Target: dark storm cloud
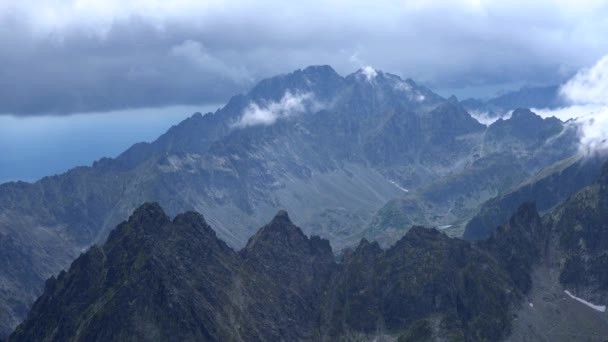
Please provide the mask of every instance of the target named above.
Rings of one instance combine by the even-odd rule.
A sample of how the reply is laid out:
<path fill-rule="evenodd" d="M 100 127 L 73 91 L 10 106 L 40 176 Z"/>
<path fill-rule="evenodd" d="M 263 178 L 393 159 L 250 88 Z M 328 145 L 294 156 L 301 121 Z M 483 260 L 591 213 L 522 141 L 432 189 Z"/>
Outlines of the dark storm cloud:
<path fill-rule="evenodd" d="M 238 67 L 231 71 L 229 66 L 222 67 L 221 59 L 210 55 L 202 45 L 186 40 L 192 33 L 174 32 L 160 32 L 138 18 L 114 24 L 105 37 L 101 38 L 77 31 L 69 32 L 65 36 L 31 40 L 21 27 L 3 32 L 2 39 L 5 52 L 0 52 L 2 66 L 0 78 L 0 112 L 32 114 L 39 113 L 59 113 L 102 110 L 133 107 L 218 102 L 225 99 L 230 93 L 240 90 L 250 82 L 245 72 L 239 73 Z"/>
<path fill-rule="evenodd" d="M 24 0 L 16 4 L 0 4 L 0 111 L 17 115 L 78 112 L 184 104 L 201 104 L 225 101 L 232 94 L 245 91 L 261 78 L 314 64 L 330 64 L 343 74 L 366 65 L 416 79 L 437 89 L 517 83 L 553 83 L 566 79 L 582 66 L 590 64 L 606 53 L 602 49 L 608 45 L 608 10 L 602 2 L 537 1 L 532 4 L 521 1 L 499 2 L 471 1 L 377 1 L 373 3 L 358 1 L 312 1 L 300 4 L 281 1 L 252 2 L 248 1 L 160 1 Z"/>

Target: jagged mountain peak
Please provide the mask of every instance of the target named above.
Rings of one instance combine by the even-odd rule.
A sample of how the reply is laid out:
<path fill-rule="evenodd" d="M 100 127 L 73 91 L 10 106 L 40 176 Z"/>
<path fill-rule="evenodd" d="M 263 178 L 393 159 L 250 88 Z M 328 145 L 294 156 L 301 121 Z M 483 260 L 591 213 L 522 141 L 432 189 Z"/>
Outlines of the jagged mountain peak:
<path fill-rule="evenodd" d="M 375 88 L 379 88 L 386 87 L 386 89 L 392 89 L 396 91 L 407 92 L 423 89 L 424 88 L 420 86 L 410 78 L 404 79 L 397 75 L 379 70 L 370 66 L 361 67 L 361 68 L 343 78 L 348 81 L 358 84 L 365 85 Z"/>
<path fill-rule="evenodd" d="M 357 246 L 354 252 L 354 253 L 359 254 L 377 254 L 383 251 L 382 250 L 382 249 L 377 241 L 373 241 L 371 242 L 366 239 L 367 238 L 362 238 L 358 246 Z"/>
<path fill-rule="evenodd" d="M 355 79 L 371 81 L 375 80 L 375 78 L 379 76 L 382 77 L 384 76 L 384 72 L 380 70 L 376 70 L 376 69 L 370 66 L 365 66 L 360 68 L 353 73 L 347 76 L 347 78 L 351 78 Z"/>
<path fill-rule="evenodd" d="M 126 235 L 142 238 L 157 234 L 160 231 L 166 228 L 171 222 L 170 218 L 165 213 L 158 203 L 154 202 L 146 202 L 135 210 L 128 220 L 124 222 L 111 232 L 108 238 L 109 243 L 121 238 Z"/>
<path fill-rule="evenodd" d="M 229 249 L 223 241 L 217 238 L 216 233 L 206 222 L 202 215 L 193 211 L 186 212 L 176 215 L 172 221 L 159 204 L 154 202 L 144 204 L 135 210 L 128 220 L 120 224 L 110 233 L 104 248 L 120 255 L 145 255 L 149 257 L 156 253 L 172 253 L 172 250 L 179 241 L 186 240 L 210 251 L 225 251 Z"/>
<path fill-rule="evenodd" d="M 304 69 L 299 69 L 287 74 L 279 75 L 261 80 L 247 95 L 251 100 L 258 101 L 275 101 L 279 100 L 284 96 L 286 92 L 297 93 L 304 93 L 311 92 L 322 98 L 328 98 L 334 95 L 344 81 L 344 78 L 337 73 L 334 69 L 327 65 L 321 66 L 310 66 Z"/>
<path fill-rule="evenodd" d="M 422 226 L 414 225 L 407 231 L 405 235 L 392 246 L 388 250 L 389 253 L 398 253 L 403 250 L 411 248 L 413 246 L 425 246 L 430 247 L 438 243 L 443 243 L 446 239 L 450 239 L 446 235 L 434 228 L 426 228 Z"/>
<path fill-rule="evenodd" d="M 174 218 L 173 223 L 176 224 L 188 224 L 193 223 L 197 224 L 201 226 L 208 226 L 202 214 L 199 213 L 194 211 L 190 211 L 183 213 L 179 214 Z"/>
<path fill-rule="evenodd" d="M 267 234 L 272 234 L 276 233 L 283 234 L 294 234 L 304 236 L 304 234 L 299 227 L 293 224 L 286 210 L 279 210 L 270 222 L 259 231 L 257 235 L 261 236 L 265 236 Z"/>
<path fill-rule="evenodd" d="M 514 119 L 533 118 L 540 117 L 533 112 L 528 108 L 518 108 L 513 111 L 511 118 Z"/>
<path fill-rule="evenodd" d="M 435 236 L 441 233 L 436 229 L 432 228 L 428 228 L 421 226 L 416 225 L 411 227 L 409 231 L 406 234 L 404 238 L 415 238 L 426 237 Z"/>
<path fill-rule="evenodd" d="M 510 118 L 506 119 L 500 119 L 490 125 L 487 131 L 486 137 L 494 139 L 511 139 L 515 138 L 529 146 L 536 144 L 542 143 L 550 137 L 559 135 L 565 128 L 564 123 L 555 117 L 543 118 L 537 114 L 526 108 L 517 108 L 512 114 Z M 570 140 L 566 138 L 566 143 L 571 144 Z M 573 146 L 564 146 L 567 148 Z"/>
<path fill-rule="evenodd" d="M 486 242 L 476 244 L 449 237 L 438 230 L 415 226 L 393 247 L 384 251 L 374 242 L 362 239 L 357 249 L 345 255 L 343 264 L 336 264 L 326 239 L 303 237 L 307 244 L 284 245 L 278 234 L 304 236 L 291 221 L 286 211 L 281 210 L 257 235 L 262 238 L 254 251 L 246 250 L 238 256 L 231 250 L 202 250 L 198 240 L 178 234 L 164 244 L 130 254 L 120 252 L 132 246 L 114 246 L 94 247 L 75 261 L 69 271 L 47 281 L 45 292 L 35 304 L 27 320 L 9 337 L 9 341 L 47 340 L 62 341 L 80 337 L 84 340 L 334 340 L 377 336 L 378 332 L 399 340 L 415 338 L 480 341 L 505 339 L 517 321 L 514 310 L 523 305 L 528 293 L 532 266 L 539 261 L 538 245 L 543 246 L 543 239 L 525 235 L 525 231 L 540 221 L 534 203 L 524 203 L 506 226 Z M 156 218 L 174 230 L 183 227 L 206 225 L 202 216 L 192 211 L 178 215 L 170 222 L 156 203 L 146 203 L 131 216 L 130 224 L 149 225 L 148 219 Z M 127 231 L 118 227 L 123 236 Z"/>
<path fill-rule="evenodd" d="M 273 219 L 274 220 L 272 221 L 277 220 L 283 221 L 287 223 L 292 224 L 292 223 L 291 219 L 290 219 L 287 211 L 282 209 L 280 210 L 279 210 Z"/>
<path fill-rule="evenodd" d="M 528 108 L 516 108 L 512 113 L 510 117 L 506 119 L 502 119 L 497 120 L 494 124 L 499 123 L 499 122 L 504 123 L 522 125 L 533 125 L 552 124 L 562 124 L 561 120 L 555 117 L 550 117 L 544 118 Z"/>
<path fill-rule="evenodd" d="M 302 72 L 307 75 L 322 75 L 326 76 L 331 75 L 338 75 L 338 73 L 329 65 L 312 65 L 303 69 Z"/>
<path fill-rule="evenodd" d="M 546 237 L 541 218 L 534 202 L 523 202 L 512 215 L 509 220 L 508 223 L 498 228 L 489 239 L 511 239 L 516 238 L 521 240 L 517 243 L 510 241 L 509 245 L 524 247 L 531 251 L 538 250 L 538 244 Z"/>
<path fill-rule="evenodd" d="M 286 210 L 279 210 L 272 220 L 258 231 L 255 235 L 250 238 L 244 250 L 247 253 L 255 253 L 259 251 L 266 253 L 268 249 L 283 249 L 287 250 L 301 248 L 310 245 L 310 240 L 298 226 L 294 225 L 290 218 Z"/>
<path fill-rule="evenodd" d="M 511 277 L 519 289 L 526 293 L 532 286 L 531 272 L 532 268 L 537 261 L 544 250 L 548 232 L 543 225 L 534 202 L 526 202 L 521 205 L 505 225 L 498 227 L 487 240 L 480 242 L 482 246 L 496 256 L 498 260 L 502 263 L 504 268 L 509 271 Z"/>
<path fill-rule="evenodd" d="M 143 204 L 134 211 L 129 220 L 139 220 L 149 218 L 155 219 L 165 218 L 166 216 L 165 212 L 160 205 L 156 202 L 146 202 Z M 160 220 L 163 221 L 167 221 L 164 219 Z"/>

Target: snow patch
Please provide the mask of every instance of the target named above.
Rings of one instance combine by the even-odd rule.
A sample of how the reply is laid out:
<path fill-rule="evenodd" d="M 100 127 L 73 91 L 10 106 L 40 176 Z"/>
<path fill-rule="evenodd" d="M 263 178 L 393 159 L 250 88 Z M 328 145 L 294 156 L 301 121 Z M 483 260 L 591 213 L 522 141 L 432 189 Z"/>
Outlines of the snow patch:
<path fill-rule="evenodd" d="M 389 182 L 399 189 L 407 193 L 408 191 L 409 193 L 409 190 L 400 186 L 400 185 L 395 182 L 391 180 L 389 180 Z"/>
<path fill-rule="evenodd" d="M 441 230 L 443 230 L 451 228 L 454 225 L 443 225 L 436 227 Z"/>
<path fill-rule="evenodd" d="M 568 290 L 564 290 L 564 291 L 567 295 L 573 299 L 578 301 L 583 304 L 597 311 L 602 312 L 606 312 L 606 306 L 604 305 L 599 305 L 593 304 L 585 300 L 575 296 L 571 294 Z"/>
<path fill-rule="evenodd" d="M 529 302 L 529 306 L 532 308 L 534 308 L 534 307 L 533 303 Z"/>

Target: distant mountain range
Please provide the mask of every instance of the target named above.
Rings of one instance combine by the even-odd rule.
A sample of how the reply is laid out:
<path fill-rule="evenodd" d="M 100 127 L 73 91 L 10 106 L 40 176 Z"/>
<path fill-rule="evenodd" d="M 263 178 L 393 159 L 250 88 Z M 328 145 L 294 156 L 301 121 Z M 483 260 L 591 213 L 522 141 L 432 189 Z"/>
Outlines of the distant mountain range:
<path fill-rule="evenodd" d="M 170 217 L 189 210 L 202 212 L 221 240 L 234 249 L 243 248 L 260 227 L 281 208 L 287 209 L 308 234 L 314 234 L 329 240 L 337 252 L 357 245 L 362 237 L 380 242 L 383 247 L 393 246 L 412 225 L 441 226 L 450 236 L 461 236 L 469 219 L 477 214 L 484 201 L 512 192 L 546 168 L 576 155 L 578 143 L 576 129 L 556 119 L 543 119 L 526 109 L 515 110 L 511 118 L 485 126 L 471 117 L 464 104 L 452 99 L 447 100 L 411 80 L 380 71 L 363 69 L 343 78 L 328 66 L 313 66 L 292 73 L 263 80 L 248 93 L 236 96 L 215 113 L 197 114 L 171 128 L 154 142 L 137 144 L 116 158 L 99 160 L 89 167 L 78 167 L 64 174 L 45 178 L 33 184 L 21 182 L 0 184 L 0 337 L 9 334 L 26 316 L 31 305 L 42 292 L 45 279 L 59 272 L 92 244 L 103 243 L 111 230 L 144 202 L 158 202 Z"/>
<path fill-rule="evenodd" d="M 495 118 L 503 117 L 509 112 L 519 108 L 554 109 L 568 105 L 561 96 L 559 92 L 560 88 L 557 84 L 550 86 L 523 87 L 518 90 L 504 93 L 488 99 L 480 99 L 470 98 L 461 102 L 461 105 L 468 111 L 477 116 L 482 115 L 490 119 Z"/>
<path fill-rule="evenodd" d="M 513 190 L 489 200 L 482 205 L 479 211 L 466 225 L 463 238 L 473 240 L 487 237 L 501 224 L 507 221 L 510 212 L 514 211 L 523 201 L 534 201 L 539 210 L 546 212 L 552 209 L 582 188 L 592 183 L 599 176 L 602 164 L 605 159 L 599 156 L 595 156 L 590 158 L 574 157 L 557 163 L 522 184 Z"/>
<path fill-rule="evenodd" d="M 328 241 L 315 236 L 309 238 L 281 211 L 252 237 L 241 251 L 235 252 L 219 239 L 200 214 L 192 212 L 181 214 L 171 220 L 157 204 L 145 204 L 112 232 L 103 247 L 93 246 L 72 263 L 70 269 L 47 281 L 43 295 L 37 300 L 26 321 L 9 337 L 8 341 L 57 341 L 164 340 L 197 341 L 308 340 L 313 341 L 390 339 L 400 341 L 495 341 L 507 338 L 517 341 L 602 341 L 608 335 L 608 319 L 605 312 L 608 301 L 608 228 L 608 167 L 606 163 L 597 180 L 577 193 L 542 219 L 532 203 L 523 204 L 508 221 L 487 238 L 474 243 L 448 237 L 437 230 L 415 227 L 391 247 L 384 250 L 375 242 L 361 241 L 356 248 L 347 250 L 337 263 Z"/>

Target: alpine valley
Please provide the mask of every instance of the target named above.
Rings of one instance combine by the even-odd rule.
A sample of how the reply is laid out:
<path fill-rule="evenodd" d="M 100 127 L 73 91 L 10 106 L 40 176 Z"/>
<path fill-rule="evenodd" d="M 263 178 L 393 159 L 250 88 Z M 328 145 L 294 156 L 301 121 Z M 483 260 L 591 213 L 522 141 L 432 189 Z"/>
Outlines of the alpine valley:
<path fill-rule="evenodd" d="M 0 185 L 0 337 L 13 341 L 271 341 L 283 340 L 516 341 L 606 341 L 608 326 L 608 167 L 603 154 L 581 155 L 577 124 L 552 117 L 544 118 L 519 105 L 556 107 L 556 87 L 526 88 L 487 101 L 444 98 L 411 80 L 366 67 L 344 78 L 328 66 L 314 66 L 261 81 L 246 94 L 234 96 L 216 113 L 195 114 L 167 131 L 154 142 L 136 144 L 116 158 L 106 159 L 31 183 L 13 182 Z M 498 119 L 486 126 L 469 114 L 477 110 L 492 111 Z"/>

